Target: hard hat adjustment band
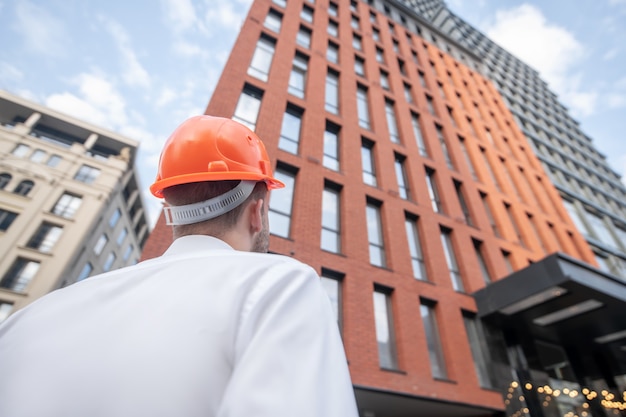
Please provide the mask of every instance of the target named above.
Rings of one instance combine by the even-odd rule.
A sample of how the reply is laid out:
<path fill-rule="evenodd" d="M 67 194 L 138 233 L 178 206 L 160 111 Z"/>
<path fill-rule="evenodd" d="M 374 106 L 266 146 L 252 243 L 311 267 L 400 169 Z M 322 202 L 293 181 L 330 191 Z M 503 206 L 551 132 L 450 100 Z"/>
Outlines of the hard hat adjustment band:
<path fill-rule="evenodd" d="M 184 225 L 196 223 L 208 220 L 219 216 L 237 207 L 250 196 L 256 184 L 256 181 L 241 181 L 236 187 L 223 194 L 208 200 L 183 206 L 168 206 L 163 209 L 164 214 L 167 225 Z"/>

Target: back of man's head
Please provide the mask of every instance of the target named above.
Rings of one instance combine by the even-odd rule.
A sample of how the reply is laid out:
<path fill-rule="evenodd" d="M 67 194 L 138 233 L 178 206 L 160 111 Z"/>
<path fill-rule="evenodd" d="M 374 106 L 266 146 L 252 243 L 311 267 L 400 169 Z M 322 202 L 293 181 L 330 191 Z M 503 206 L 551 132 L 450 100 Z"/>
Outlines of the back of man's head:
<path fill-rule="evenodd" d="M 271 164 L 263 143 L 255 133 L 245 126 L 230 119 L 204 115 L 190 118 L 181 124 L 166 141 L 160 158 L 157 177 L 150 189 L 155 197 L 164 198 L 169 206 L 164 208 L 166 223 L 174 226 L 175 237 L 191 234 L 207 234 L 219 237 L 233 228 L 250 202 L 262 199 L 267 205 L 267 190 L 285 187 L 283 183 L 273 177 Z"/>
<path fill-rule="evenodd" d="M 251 194 L 238 206 L 214 218 L 189 224 L 173 225 L 174 237 L 176 238 L 187 235 L 198 234 L 222 237 L 234 227 L 241 217 L 243 212 L 248 205 L 252 202 L 263 199 L 267 205 L 268 188 L 263 180 L 256 183 Z M 239 181 L 231 180 L 226 181 L 209 181 L 181 184 L 163 189 L 162 193 L 167 204 L 174 207 L 184 206 L 202 202 L 221 196 L 230 191 L 238 185 Z"/>

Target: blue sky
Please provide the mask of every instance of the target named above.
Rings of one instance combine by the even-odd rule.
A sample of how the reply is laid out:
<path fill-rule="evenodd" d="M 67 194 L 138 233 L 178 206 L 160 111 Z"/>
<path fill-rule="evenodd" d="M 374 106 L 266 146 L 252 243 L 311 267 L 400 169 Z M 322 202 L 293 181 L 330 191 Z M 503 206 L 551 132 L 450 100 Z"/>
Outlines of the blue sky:
<path fill-rule="evenodd" d="M 159 152 L 164 141 L 175 127 L 186 118 L 204 111 L 252 0 L 160 0 L 156 1 L 0 0 L 0 88 L 141 141 L 138 160 L 140 180 L 145 191 L 144 197 L 151 221 L 158 214 L 161 203 L 146 192 L 155 175 Z M 530 1 L 508 0 L 448 0 L 448 4 L 452 10 L 540 72 L 595 143 L 598 149 L 607 156 L 612 167 L 621 174 L 625 173 L 626 161 L 626 0 Z"/>

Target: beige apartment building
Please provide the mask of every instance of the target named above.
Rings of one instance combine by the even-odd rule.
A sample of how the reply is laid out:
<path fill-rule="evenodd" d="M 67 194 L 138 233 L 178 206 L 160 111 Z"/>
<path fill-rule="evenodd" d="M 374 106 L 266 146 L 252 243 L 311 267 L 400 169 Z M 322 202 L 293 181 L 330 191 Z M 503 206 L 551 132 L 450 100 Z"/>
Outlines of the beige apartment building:
<path fill-rule="evenodd" d="M 135 168 L 138 142 L 115 133 L 79 120 L 0 90 L 0 322 L 13 312 L 51 291 L 99 273 L 137 263 L 149 231 Z"/>

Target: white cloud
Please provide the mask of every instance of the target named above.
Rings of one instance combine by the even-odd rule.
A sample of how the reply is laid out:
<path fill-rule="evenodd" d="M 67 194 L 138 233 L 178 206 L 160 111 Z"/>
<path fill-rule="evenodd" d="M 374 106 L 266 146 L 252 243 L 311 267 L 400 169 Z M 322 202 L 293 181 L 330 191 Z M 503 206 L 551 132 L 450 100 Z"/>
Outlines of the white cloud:
<path fill-rule="evenodd" d="M 174 52 L 180 55 L 188 57 L 195 57 L 197 56 L 206 58 L 208 55 L 208 50 L 198 45 L 194 44 L 182 39 L 174 40 L 173 46 Z"/>
<path fill-rule="evenodd" d="M 191 0 L 162 0 L 161 4 L 168 26 L 176 33 L 181 33 L 196 26 L 198 21 L 195 8 Z"/>
<path fill-rule="evenodd" d="M 618 55 L 619 51 L 619 49 L 615 47 L 609 50 L 603 55 L 602 59 L 606 61 L 608 61 L 612 60 Z"/>
<path fill-rule="evenodd" d="M 607 95 L 606 100 L 608 107 L 612 109 L 626 107 L 626 94 L 612 93 L 611 93 Z"/>
<path fill-rule="evenodd" d="M 43 8 L 26 0 L 16 2 L 16 19 L 12 27 L 16 32 L 22 36 L 27 48 L 34 52 L 49 56 L 63 56 L 71 38 L 68 35 L 65 27 L 60 19 L 58 19 Z"/>
<path fill-rule="evenodd" d="M 149 88 L 151 83 L 151 79 L 149 73 L 144 69 L 131 46 L 131 42 L 127 32 L 119 23 L 100 16 L 99 20 L 104 24 L 105 28 L 112 36 L 115 41 L 117 46 L 121 53 L 121 61 L 124 68 L 122 75 L 123 80 L 129 85 Z"/>
<path fill-rule="evenodd" d="M 126 113 L 126 103 L 124 99 L 111 82 L 101 75 L 96 74 L 82 73 L 70 82 L 78 86 L 79 95 L 67 92 L 53 94 L 45 99 L 45 104 L 50 107 L 103 127 L 115 130 L 128 123 L 129 119 Z"/>
<path fill-rule="evenodd" d="M 0 62 L 0 85 L 11 84 L 20 81 L 24 78 L 24 74 L 21 70 L 9 63 L 5 62 Z"/>
<path fill-rule="evenodd" d="M 487 36 L 529 65 L 537 70 L 553 89 L 571 109 L 575 116 L 586 116 L 592 114 L 598 101 L 598 92 L 585 87 L 581 81 L 581 75 L 578 71 L 586 54 L 585 48 L 568 30 L 548 21 L 539 9 L 532 5 L 524 4 L 511 9 L 497 11 L 495 18 L 486 31 Z"/>
<path fill-rule="evenodd" d="M 168 104 L 174 100 L 176 99 L 177 95 L 173 88 L 166 87 L 161 90 L 161 91 L 155 103 L 157 107 L 162 107 Z"/>
<path fill-rule="evenodd" d="M 205 16 L 206 22 L 210 27 L 214 27 L 216 25 L 237 30 L 239 29 L 243 20 L 244 16 L 241 12 L 242 8 L 240 7 L 234 8 L 231 2 L 219 2 L 217 5 L 213 4 L 212 6 L 208 7 Z"/>

